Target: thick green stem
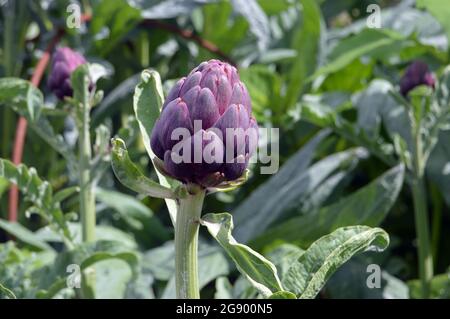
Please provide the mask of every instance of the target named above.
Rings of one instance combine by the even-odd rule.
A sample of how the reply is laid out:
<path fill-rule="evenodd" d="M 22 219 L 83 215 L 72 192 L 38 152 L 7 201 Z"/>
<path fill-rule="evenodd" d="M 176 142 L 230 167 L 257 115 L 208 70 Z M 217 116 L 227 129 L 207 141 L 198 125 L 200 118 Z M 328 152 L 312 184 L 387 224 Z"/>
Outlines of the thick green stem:
<path fill-rule="evenodd" d="M 411 185 L 413 197 L 415 217 L 415 225 L 418 244 L 419 272 L 421 282 L 422 294 L 422 298 L 429 298 L 431 281 L 433 277 L 433 260 L 430 241 L 427 203 L 426 194 L 423 177 L 425 164 L 423 161 L 423 156 L 422 141 L 418 127 L 415 131 L 414 169 L 414 176 Z"/>
<path fill-rule="evenodd" d="M 77 121 L 79 132 L 78 144 L 79 148 L 78 160 L 79 164 L 80 210 L 82 233 L 82 239 L 84 243 L 95 242 L 95 237 L 96 217 L 94 184 L 91 177 L 92 155 L 90 132 L 90 111 L 91 107 L 88 87 L 89 80 L 85 73 L 80 87 L 76 85 L 74 95 L 77 105 Z M 82 277 L 82 285 L 80 295 L 83 298 L 95 298 L 95 268 L 89 267 L 83 270 Z"/>
<path fill-rule="evenodd" d="M 411 185 L 412 189 L 414 205 L 416 231 L 418 243 L 419 271 L 422 289 L 422 298 L 428 298 L 430 294 L 430 286 L 433 275 L 433 259 L 431 251 L 429 231 L 429 226 L 425 190 L 422 177 L 414 180 Z"/>
<path fill-rule="evenodd" d="M 430 182 L 429 187 L 431 195 L 430 197 L 433 209 L 432 217 L 431 236 L 431 242 L 433 261 L 435 265 L 437 263 L 439 247 L 440 237 L 441 236 L 442 220 L 443 200 L 438 188 L 431 183 Z"/>
<path fill-rule="evenodd" d="M 177 298 L 182 299 L 200 299 L 198 279 L 198 268 L 197 261 L 198 239 L 199 221 L 205 195 L 205 191 L 197 187 L 193 187 L 189 192 L 187 196 L 181 199 L 177 215 L 175 230 L 175 244 L 176 282 Z"/>
<path fill-rule="evenodd" d="M 89 112 L 90 108 L 87 96 L 83 103 L 80 114 L 79 151 L 80 189 L 80 209 L 82 229 L 82 237 L 84 242 L 91 242 L 95 241 L 95 228 L 96 222 L 95 201 L 93 185 L 91 178 L 91 162 L 92 154 L 90 136 L 90 116 Z"/>

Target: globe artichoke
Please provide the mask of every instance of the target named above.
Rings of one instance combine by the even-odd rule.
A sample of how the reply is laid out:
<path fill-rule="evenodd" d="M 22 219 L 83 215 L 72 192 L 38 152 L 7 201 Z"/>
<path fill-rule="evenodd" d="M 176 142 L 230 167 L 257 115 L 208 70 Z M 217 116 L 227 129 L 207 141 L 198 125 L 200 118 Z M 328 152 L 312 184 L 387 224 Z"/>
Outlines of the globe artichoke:
<path fill-rule="evenodd" d="M 52 66 L 51 71 L 48 82 L 48 85 L 51 91 L 62 101 L 65 97 L 70 97 L 73 95 L 73 91 L 70 78 L 73 71 L 79 66 L 86 63 L 85 58 L 80 54 L 67 47 L 62 47 L 57 49 L 53 55 L 52 60 Z"/>
<path fill-rule="evenodd" d="M 407 96 L 408 93 L 416 87 L 420 85 L 426 85 L 430 87 L 434 88 L 436 82 L 433 74 L 429 70 L 428 65 L 421 61 L 416 61 L 410 64 L 405 73 L 401 79 L 400 84 L 400 91 L 403 96 Z"/>
<path fill-rule="evenodd" d="M 206 187 L 216 186 L 224 182 L 235 180 L 242 176 L 248 165 L 249 158 L 256 149 L 258 135 L 257 131 L 258 127 L 255 119 L 252 115 L 251 102 L 246 87 L 240 80 L 236 68 L 226 63 L 216 60 L 211 60 L 202 63 L 191 71 L 188 76 L 179 80 L 170 91 L 164 104 L 159 118 L 156 122 L 151 137 L 151 147 L 156 156 L 161 160 L 162 169 L 169 175 L 185 183 L 193 183 Z M 173 133 L 180 128 L 187 132 L 183 139 L 174 138 Z"/>

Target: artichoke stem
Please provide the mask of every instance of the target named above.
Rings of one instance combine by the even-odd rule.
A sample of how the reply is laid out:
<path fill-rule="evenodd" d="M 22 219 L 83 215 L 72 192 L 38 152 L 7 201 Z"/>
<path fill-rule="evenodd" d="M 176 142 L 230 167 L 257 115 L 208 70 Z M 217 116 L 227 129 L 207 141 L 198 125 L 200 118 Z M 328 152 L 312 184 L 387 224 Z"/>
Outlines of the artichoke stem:
<path fill-rule="evenodd" d="M 205 194 L 205 190 L 197 186 L 189 187 L 188 195 L 179 200 L 179 207 L 177 214 L 175 229 L 175 245 L 176 283 L 177 299 L 200 299 L 198 277 L 198 259 L 197 255 L 198 247 L 198 240 L 199 222 Z"/>

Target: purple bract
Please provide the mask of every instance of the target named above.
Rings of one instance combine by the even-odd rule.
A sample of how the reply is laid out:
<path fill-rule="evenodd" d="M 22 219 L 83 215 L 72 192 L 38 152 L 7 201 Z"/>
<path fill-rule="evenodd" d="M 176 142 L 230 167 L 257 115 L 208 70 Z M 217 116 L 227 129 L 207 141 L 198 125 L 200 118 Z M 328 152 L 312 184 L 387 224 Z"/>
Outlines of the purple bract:
<path fill-rule="evenodd" d="M 190 72 L 188 76 L 178 81 L 169 93 L 159 118 L 156 122 L 151 137 L 151 147 L 155 154 L 163 163 L 166 173 L 179 180 L 186 183 L 194 183 L 205 187 L 214 186 L 226 181 L 231 181 L 241 177 L 247 167 L 249 158 L 256 149 L 258 134 L 258 127 L 256 121 L 252 115 L 251 101 L 245 85 L 241 82 L 236 68 L 226 63 L 216 60 L 211 60 L 202 63 Z M 183 138 L 178 138 L 177 132 L 173 137 L 174 129 L 181 129 L 186 133 Z M 174 159 L 174 155 L 184 156 L 181 162 Z M 207 158 L 206 154 L 212 155 L 213 159 Z"/>

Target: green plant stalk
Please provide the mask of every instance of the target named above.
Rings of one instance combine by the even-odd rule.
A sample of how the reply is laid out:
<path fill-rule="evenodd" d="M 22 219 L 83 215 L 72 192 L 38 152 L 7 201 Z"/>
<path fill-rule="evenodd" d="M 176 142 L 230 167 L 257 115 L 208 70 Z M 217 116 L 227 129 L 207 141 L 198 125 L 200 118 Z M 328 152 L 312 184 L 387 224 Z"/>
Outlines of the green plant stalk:
<path fill-rule="evenodd" d="M 94 184 L 91 177 L 92 155 L 90 132 L 90 112 L 91 106 L 90 101 L 89 84 L 89 80 L 86 75 L 83 82 L 83 87 L 74 92 L 75 101 L 77 102 L 76 109 L 77 124 L 79 132 L 78 144 L 79 150 L 78 158 L 79 172 L 79 183 L 80 191 L 79 196 L 80 214 L 82 233 L 82 241 L 85 243 L 95 242 L 95 237 L 96 217 Z M 81 298 L 87 299 L 91 299 L 95 298 L 95 285 L 96 281 L 95 274 L 95 268 L 89 267 L 83 270 L 82 275 L 82 286 L 79 292 Z"/>
<path fill-rule="evenodd" d="M 429 298 L 430 292 L 431 281 L 433 277 L 433 260 L 430 241 L 426 192 L 424 184 L 424 170 L 422 142 L 419 127 L 415 131 L 414 170 L 414 176 L 411 185 L 414 206 L 416 234 L 418 241 L 419 274 L 421 282 L 422 298 Z"/>
<path fill-rule="evenodd" d="M 14 1 L 10 1 L 5 4 L 3 11 L 4 20 L 3 37 L 3 59 L 4 77 L 13 76 L 14 66 L 14 62 L 13 57 L 15 56 L 14 35 L 15 5 Z M 11 123 L 13 123 L 13 112 L 8 108 L 3 108 L 2 113 L 3 122 L 2 125 L 2 131 L 1 156 L 4 158 L 9 158 L 10 154 L 10 144 L 12 139 L 11 132 Z"/>
<path fill-rule="evenodd" d="M 197 261 L 199 221 L 206 191 L 194 185 L 187 195 L 179 200 L 179 208 L 177 214 L 175 229 L 175 245 L 176 283 L 177 299 L 200 299 L 198 276 L 198 268 Z"/>
<path fill-rule="evenodd" d="M 91 242 L 95 241 L 95 231 L 96 219 L 95 204 L 94 189 L 91 177 L 91 164 L 92 156 L 90 132 L 90 109 L 88 96 L 86 96 L 82 102 L 80 115 L 79 150 L 79 168 L 80 174 L 79 178 L 80 188 L 80 210 L 82 229 L 82 236 L 83 242 Z"/>
<path fill-rule="evenodd" d="M 431 242 L 433 261 L 436 265 L 438 257 L 439 244 L 441 233 L 443 202 L 442 196 L 440 195 L 439 190 L 434 184 L 430 183 L 429 187 L 431 195 L 430 197 L 433 209 L 432 217 L 431 236 Z"/>

